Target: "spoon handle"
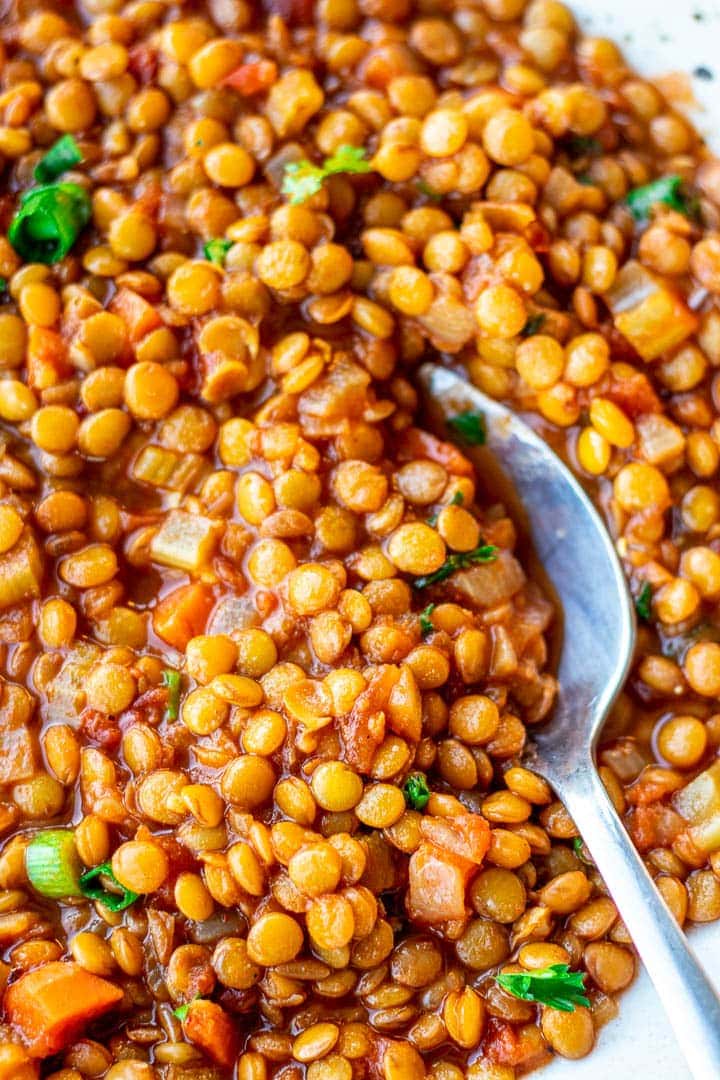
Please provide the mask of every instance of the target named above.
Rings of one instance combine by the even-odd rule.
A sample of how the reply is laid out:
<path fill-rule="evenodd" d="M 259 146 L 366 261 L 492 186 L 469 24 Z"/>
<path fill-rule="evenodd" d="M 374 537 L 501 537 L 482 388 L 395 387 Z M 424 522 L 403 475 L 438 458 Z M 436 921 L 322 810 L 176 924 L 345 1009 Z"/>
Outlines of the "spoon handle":
<path fill-rule="evenodd" d="M 579 830 L 613 899 L 660 998 L 680 1047 L 696 1080 L 720 1077 L 720 999 L 653 881 L 614 808 L 593 763 L 588 761 L 587 766 L 579 768 L 571 778 L 566 777 L 558 786 L 558 793 Z"/>

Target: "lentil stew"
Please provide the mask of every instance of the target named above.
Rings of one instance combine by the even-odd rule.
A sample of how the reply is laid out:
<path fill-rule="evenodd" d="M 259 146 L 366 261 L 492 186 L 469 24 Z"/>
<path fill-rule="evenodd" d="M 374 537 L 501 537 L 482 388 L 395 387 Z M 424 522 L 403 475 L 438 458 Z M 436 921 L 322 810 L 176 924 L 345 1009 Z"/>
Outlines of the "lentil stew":
<path fill-rule="evenodd" d="M 720 492 L 720 165 L 656 87 L 633 74 L 612 41 L 584 36 L 559 0 L 210 0 L 176 5 L 159 0 L 15 0 L 3 9 L 0 43 L 0 1080 L 515 1080 L 554 1057 L 584 1058 L 636 970 L 632 944 L 567 812 L 522 757 L 533 727 L 550 717 L 555 691 L 549 647 L 554 607 L 518 550 L 515 526 L 503 504 L 486 496 L 467 447 L 483 442 L 482 416 L 455 417 L 445 442 L 423 430 L 412 370 L 428 356 L 461 368 L 487 393 L 520 409 L 570 463 L 601 506 L 626 567 L 641 621 L 637 660 L 599 753 L 602 778 L 679 922 L 720 918 Z"/>

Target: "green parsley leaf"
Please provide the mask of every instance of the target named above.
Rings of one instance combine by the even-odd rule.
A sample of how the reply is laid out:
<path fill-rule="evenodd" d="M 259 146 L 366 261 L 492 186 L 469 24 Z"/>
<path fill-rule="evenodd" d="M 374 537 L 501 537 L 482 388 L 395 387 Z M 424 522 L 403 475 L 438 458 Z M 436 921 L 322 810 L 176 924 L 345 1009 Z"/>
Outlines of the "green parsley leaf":
<path fill-rule="evenodd" d="M 635 608 L 638 616 L 645 621 L 650 621 L 651 617 L 652 589 L 649 583 L 645 582 L 642 587 L 639 594 L 635 599 Z"/>
<path fill-rule="evenodd" d="M 425 637 L 434 630 L 434 626 L 431 620 L 432 613 L 436 605 L 432 603 L 427 605 L 425 609 L 421 612 L 419 618 L 422 637 Z"/>
<path fill-rule="evenodd" d="M 302 204 L 315 194 L 321 190 L 324 179 L 329 176 L 342 173 L 349 174 L 365 174 L 372 170 L 366 155 L 365 148 L 348 145 L 341 145 L 332 156 L 325 158 L 322 166 L 318 166 L 306 159 L 286 164 L 281 192 L 287 196 L 292 205 Z"/>
<path fill-rule="evenodd" d="M 173 720 L 177 720 L 179 712 L 181 681 L 180 673 L 172 669 L 164 669 L 162 673 L 162 685 L 168 688 L 168 697 L 165 714 L 165 719 Z"/>
<path fill-rule="evenodd" d="M 559 1011 L 573 1012 L 578 1004 L 589 1008 L 590 1003 L 584 992 L 584 984 L 585 974 L 581 972 L 571 972 L 567 964 L 556 964 L 543 969 L 527 973 L 509 973 L 496 976 L 496 981 L 505 991 L 522 1000 L 544 1004 Z"/>
<path fill-rule="evenodd" d="M 530 316 L 520 333 L 521 337 L 526 338 L 537 334 L 543 326 L 546 320 L 546 314 L 539 312 Z"/>
<path fill-rule="evenodd" d="M 422 811 L 428 804 L 430 797 L 430 791 L 425 776 L 421 773 L 413 773 L 407 779 L 403 788 L 403 791 L 407 805 L 412 809 Z"/>
<path fill-rule="evenodd" d="M 484 544 L 469 552 L 460 552 L 452 554 L 439 569 L 430 574 L 417 577 L 413 583 L 415 589 L 421 589 L 438 583 L 446 579 L 458 570 L 467 568 L 476 563 L 485 563 L 494 561 L 497 557 L 497 546 Z"/>
<path fill-rule="evenodd" d="M 208 241 L 204 244 L 203 251 L 205 258 L 209 261 L 222 267 L 224 266 L 226 256 L 229 250 L 234 245 L 231 240 L 223 238 L 215 238 Z"/>
<path fill-rule="evenodd" d="M 7 291 L 7 281 L 4 277 L 0 277 L 0 294 Z"/>
<path fill-rule="evenodd" d="M 629 192 L 625 201 L 636 221 L 643 222 L 648 221 L 653 207 L 658 204 L 663 204 L 687 216 L 694 216 L 697 210 L 697 201 L 683 193 L 683 178 L 677 174 L 658 178 L 650 183 Z"/>
<path fill-rule="evenodd" d="M 484 414 L 477 412 L 468 411 L 449 418 L 446 423 L 465 445 L 483 445 L 486 440 L 486 430 Z"/>
<path fill-rule="evenodd" d="M 191 1003 L 186 1003 L 179 1006 L 173 1010 L 173 1014 L 176 1018 L 182 1022 L 186 1020 L 188 1015 Z"/>
<path fill-rule="evenodd" d="M 82 895 L 90 899 L 98 900 L 113 912 L 118 912 L 127 908 L 139 898 L 139 894 L 128 889 L 119 882 L 112 871 L 111 864 L 108 862 L 89 870 L 80 876 L 79 882 Z M 96 880 L 101 877 L 107 879 L 113 886 L 112 890 L 105 887 L 101 882 Z"/>
<path fill-rule="evenodd" d="M 39 161 L 34 170 L 33 176 L 40 184 L 46 184 L 54 180 L 64 172 L 82 161 L 82 154 L 72 135 L 68 133 L 60 137 Z"/>
<path fill-rule="evenodd" d="M 57 182 L 29 189 L 21 196 L 19 207 L 10 224 L 7 237 L 15 250 L 25 261 L 51 264 L 58 262 L 66 256 L 91 217 L 91 200 L 86 188 L 71 182 Z"/>

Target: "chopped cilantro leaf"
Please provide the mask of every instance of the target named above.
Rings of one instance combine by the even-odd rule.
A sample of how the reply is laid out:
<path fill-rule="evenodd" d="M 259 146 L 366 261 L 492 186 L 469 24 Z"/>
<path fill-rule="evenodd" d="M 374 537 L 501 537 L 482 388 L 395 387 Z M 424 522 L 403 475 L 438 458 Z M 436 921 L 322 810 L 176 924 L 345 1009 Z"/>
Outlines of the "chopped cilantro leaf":
<path fill-rule="evenodd" d="M 226 256 L 233 244 L 231 240 L 223 238 L 215 238 L 206 242 L 203 249 L 204 256 L 209 261 L 220 266 L 224 266 Z"/>
<path fill-rule="evenodd" d="M 645 621 L 649 621 L 651 617 L 652 589 L 649 583 L 645 582 L 635 600 L 635 607 L 638 616 Z"/>
<path fill-rule="evenodd" d="M 483 445 L 486 440 L 486 431 L 484 414 L 477 412 L 468 411 L 449 418 L 446 423 L 464 444 L 471 445 Z"/>
<path fill-rule="evenodd" d="M 323 182 L 327 176 L 343 173 L 350 174 L 364 174 L 371 171 L 371 166 L 366 157 L 365 148 L 342 144 L 331 157 L 326 157 L 321 167 L 305 159 L 285 165 L 285 173 L 282 185 L 282 191 L 288 198 L 292 205 L 302 204 L 315 194 L 321 190 Z"/>
<path fill-rule="evenodd" d="M 522 1000 L 541 1003 L 560 1011 L 573 1012 L 578 1004 L 589 1008 L 590 1003 L 585 994 L 584 980 L 586 975 L 581 972 L 571 972 L 567 964 L 555 964 L 547 968 L 526 973 L 510 973 L 497 975 L 496 980 L 505 991 Z"/>
<path fill-rule="evenodd" d="M 538 333 L 543 326 L 546 320 L 546 314 L 539 312 L 530 316 L 522 330 L 520 332 L 520 336 L 524 337 L 529 337 Z"/>
<path fill-rule="evenodd" d="M 430 793 L 425 776 L 421 773 L 414 773 L 409 776 L 405 783 L 403 790 L 407 804 L 410 808 L 421 812 L 428 804 L 430 797 Z"/>

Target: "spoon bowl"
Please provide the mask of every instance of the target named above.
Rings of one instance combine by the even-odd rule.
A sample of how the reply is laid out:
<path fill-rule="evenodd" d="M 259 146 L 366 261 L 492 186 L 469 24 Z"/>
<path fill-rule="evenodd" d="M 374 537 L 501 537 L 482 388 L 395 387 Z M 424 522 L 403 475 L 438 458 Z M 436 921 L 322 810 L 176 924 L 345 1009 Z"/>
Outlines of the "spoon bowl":
<path fill-rule="evenodd" d="M 635 641 L 635 616 L 625 577 L 610 537 L 598 513 L 577 480 L 547 444 L 515 414 L 450 371 L 428 363 L 418 370 L 429 427 L 443 440 L 453 436 L 447 420 L 465 411 L 484 414 L 487 443 L 472 454 L 480 472 L 501 470 L 517 500 L 536 555 L 559 603 L 564 626 L 557 672 L 559 687 L 555 708 L 549 722 L 535 732 L 526 756 L 528 765 L 551 784 L 572 817 L 599 870 L 668 1013 L 668 1018 L 696 1080 L 720 1077 L 720 1000 L 661 896 L 615 810 L 598 773 L 593 755 L 604 723 L 628 673 Z"/>

